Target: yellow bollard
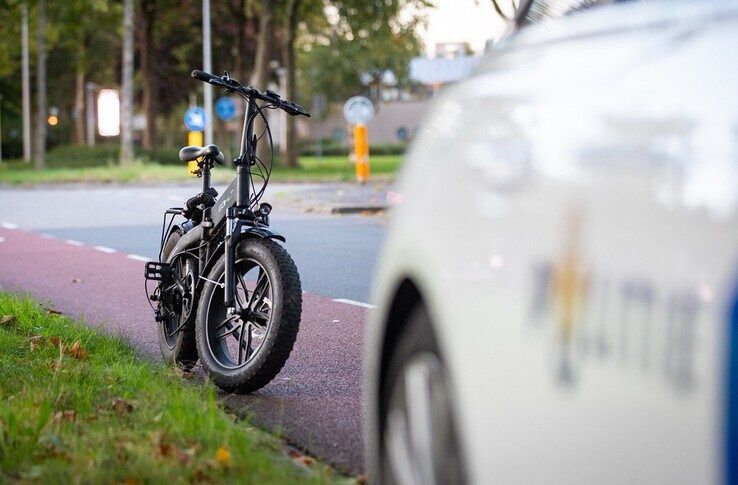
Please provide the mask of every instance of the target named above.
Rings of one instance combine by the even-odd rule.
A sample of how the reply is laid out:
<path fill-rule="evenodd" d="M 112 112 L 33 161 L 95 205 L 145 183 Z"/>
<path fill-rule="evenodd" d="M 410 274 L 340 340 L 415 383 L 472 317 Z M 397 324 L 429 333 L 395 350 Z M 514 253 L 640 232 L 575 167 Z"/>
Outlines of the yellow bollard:
<path fill-rule="evenodd" d="M 195 131 L 188 132 L 187 144 L 190 146 L 194 146 L 203 147 L 203 132 Z M 188 162 L 188 172 L 194 176 L 199 167 L 197 161 L 193 159 L 193 161 Z"/>
<path fill-rule="evenodd" d="M 362 124 L 356 124 L 354 128 L 354 149 L 356 169 L 356 178 L 359 183 L 365 183 L 369 181 L 370 175 L 369 156 L 367 130 L 366 125 Z"/>

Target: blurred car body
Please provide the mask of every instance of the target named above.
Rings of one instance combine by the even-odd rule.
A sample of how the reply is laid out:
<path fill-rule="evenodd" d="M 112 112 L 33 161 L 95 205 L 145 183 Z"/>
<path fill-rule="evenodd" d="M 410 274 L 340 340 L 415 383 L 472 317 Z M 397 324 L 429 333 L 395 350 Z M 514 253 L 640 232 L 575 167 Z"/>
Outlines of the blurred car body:
<path fill-rule="evenodd" d="M 604 6 L 517 29 L 491 50 L 474 76 L 449 88 L 436 99 L 409 153 L 396 189 L 404 200 L 395 208 L 374 288 L 375 310 L 367 327 L 365 396 L 366 448 L 370 474 L 376 483 L 724 483 L 738 480 L 737 387 L 735 317 L 738 248 L 738 2 L 635 2 Z"/>

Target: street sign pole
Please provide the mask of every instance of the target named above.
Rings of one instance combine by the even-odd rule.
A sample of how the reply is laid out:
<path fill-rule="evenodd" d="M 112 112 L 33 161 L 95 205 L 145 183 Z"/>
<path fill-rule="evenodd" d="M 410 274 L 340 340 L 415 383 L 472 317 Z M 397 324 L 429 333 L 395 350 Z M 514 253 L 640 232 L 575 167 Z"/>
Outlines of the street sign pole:
<path fill-rule="evenodd" d="M 203 141 L 203 133 L 211 123 L 207 116 L 204 109 L 197 107 L 191 107 L 185 112 L 184 119 L 184 124 L 188 132 L 187 142 L 189 146 L 196 146 L 200 147 L 204 146 Z M 198 168 L 197 161 L 190 161 L 188 164 L 188 171 L 191 175 L 195 175 L 195 172 Z"/>
<path fill-rule="evenodd" d="M 354 125 L 354 147 L 355 169 L 357 181 L 362 184 L 368 182 L 370 178 L 370 171 L 368 141 L 367 129 L 366 124 L 370 121 L 374 114 L 374 106 L 368 98 L 361 96 L 356 96 L 349 99 L 344 105 L 343 111 L 345 119 L 350 123 Z"/>
<path fill-rule="evenodd" d="M 212 73 L 211 29 L 210 10 L 210 0 L 203 0 L 202 9 L 203 7 L 203 63 L 204 71 L 208 73 Z M 204 88 L 204 98 L 205 112 L 208 120 L 213 120 L 213 87 L 210 83 L 205 83 Z M 213 143 L 213 124 L 209 122 L 205 129 L 205 141 L 208 145 Z"/>
<path fill-rule="evenodd" d="M 368 144 L 367 129 L 366 125 L 360 123 L 355 125 L 354 130 L 354 144 L 355 166 L 356 177 L 358 182 L 363 184 L 369 181 L 370 177 L 369 155 Z"/>

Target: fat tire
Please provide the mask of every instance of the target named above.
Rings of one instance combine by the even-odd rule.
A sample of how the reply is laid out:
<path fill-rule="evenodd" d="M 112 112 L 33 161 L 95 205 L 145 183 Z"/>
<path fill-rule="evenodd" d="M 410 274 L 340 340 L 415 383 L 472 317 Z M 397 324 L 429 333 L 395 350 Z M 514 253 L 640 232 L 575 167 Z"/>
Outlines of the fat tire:
<path fill-rule="evenodd" d="M 191 369 L 196 363 L 198 359 L 195 332 L 195 319 L 197 311 L 195 306 L 186 322 L 185 326 L 177 335 L 174 346 L 170 348 L 167 342 L 163 323 L 157 322 L 158 339 L 160 351 L 163 359 L 166 363 L 172 364 L 185 370 Z M 162 260 L 167 261 L 172 251 L 183 234 L 179 228 L 175 228 L 170 233 L 165 242 L 162 252 Z M 196 299 L 193 303 L 197 303 Z"/>
<path fill-rule="evenodd" d="M 198 305 L 196 324 L 196 337 L 197 347 L 203 369 L 216 386 L 227 392 L 242 393 L 251 393 L 263 387 L 276 377 L 289 357 L 298 333 L 302 309 L 302 292 L 299 274 L 294 262 L 288 253 L 281 245 L 270 239 L 260 239 L 252 238 L 240 243 L 236 252 L 236 261 L 248 258 L 258 261 L 266 270 L 271 282 L 273 299 L 271 321 L 264 341 L 254 357 L 242 367 L 235 369 L 226 368 L 219 364 L 212 355 L 207 344 L 208 303 L 217 285 L 206 280 Z M 215 264 L 207 277 L 211 281 L 219 281 L 225 272 L 225 256 L 223 255 Z M 214 304 L 223 304 L 222 300 Z"/>

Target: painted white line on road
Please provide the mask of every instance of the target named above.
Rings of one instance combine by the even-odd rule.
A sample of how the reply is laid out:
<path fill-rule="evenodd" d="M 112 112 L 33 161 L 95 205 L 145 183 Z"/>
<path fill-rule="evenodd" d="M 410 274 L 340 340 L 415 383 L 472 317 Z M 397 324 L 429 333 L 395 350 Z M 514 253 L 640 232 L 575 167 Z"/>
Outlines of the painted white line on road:
<path fill-rule="evenodd" d="M 84 244 L 82 242 L 70 239 L 66 239 L 65 242 L 70 245 L 77 246 L 84 246 Z"/>
<path fill-rule="evenodd" d="M 102 246 L 94 246 L 93 249 L 106 253 L 116 253 L 116 250 L 108 247 Z"/>
<path fill-rule="evenodd" d="M 376 306 L 371 304 L 366 303 L 348 299 L 333 299 L 334 302 L 344 303 L 346 304 L 367 308 L 372 309 L 376 308 Z"/>
<path fill-rule="evenodd" d="M 0 236 L 0 243 L 4 242 L 5 240 L 5 238 Z"/>
<path fill-rule="evenodd" d="M 126 257 L 129 259 L 138 261 L 147 262 L 152 261 L 151 258 L 134 254 L 128 254 Z"/>
<path fill-rule="evenodd" d="M 18 229 L 18 225 L 11 223 L 6 222 L 2 222 L 1 224 L 0 222 L 0 227 L 7 229 L 12 229 L 10 230 Z"/>

